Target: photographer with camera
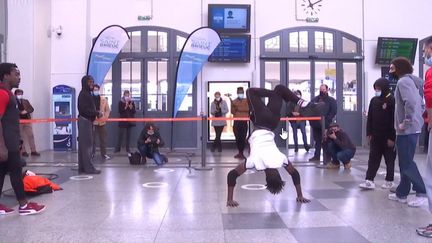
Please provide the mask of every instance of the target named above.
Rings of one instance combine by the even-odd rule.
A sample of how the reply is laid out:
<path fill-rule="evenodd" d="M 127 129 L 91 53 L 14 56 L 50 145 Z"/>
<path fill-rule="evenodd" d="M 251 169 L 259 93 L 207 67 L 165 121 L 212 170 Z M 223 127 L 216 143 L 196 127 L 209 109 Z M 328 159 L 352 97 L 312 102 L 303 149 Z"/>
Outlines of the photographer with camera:
<path fill-rule="evenodd" d="M 323 144 L 324 151 L 328 156 L 332 158 L 332 161 L 328 164 L 326 168 L 331 169 L 339 169 L 341 162 L 346 170 L 351 168 L 351 159 L 353 158 L 356 151 L 356 147 L 352 142 L 347 134 L 340 128 L 338 124 L 334 123 L 329 126 L 329 127 L 325 136 Z"/>
<path fill-rule="evenodd" d="M 146 162 L 146 157 L 154 159 L 155 163 L 159 166 L 163 164 L 169 162 L 166 156 L 160 154 L 159 147 L 163 147 L 164 143 L 160 135 L 158 128 L 152 123 L 147 123 L 139 136 L 137 146 L 140 153 L 142 157 L 142 163 L 145 164 Z"/>
<path fill-rule="evenodd" d="M 221 95 L 219 91 L 218 91 L 214 94 L 215 98 L 214 101 L 211 103 L 210 112 L 213 117 L 225 117 L 228 112 L 228 107 L 226 101 L 222 100 Z M 224 128 L 227 124 L 226 120 L 215 120 L 211 123 L 214 128 L 216 136 L 213 144 L 211 150 L 212 152 L 217 148 L 220 153 L 222 151 L 221 136 L 221 135 Z"/>

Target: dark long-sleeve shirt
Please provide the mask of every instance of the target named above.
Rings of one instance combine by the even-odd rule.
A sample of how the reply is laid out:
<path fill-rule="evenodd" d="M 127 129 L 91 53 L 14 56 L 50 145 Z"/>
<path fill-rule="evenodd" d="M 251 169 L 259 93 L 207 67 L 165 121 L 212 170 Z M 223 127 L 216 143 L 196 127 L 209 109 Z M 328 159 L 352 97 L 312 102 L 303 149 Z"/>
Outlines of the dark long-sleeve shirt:
<path fill-rule="evenodd" d="M 390 93 L 385 97 L 374 97 L 371 101 L 369 107 L 367 121 L 367 136 L 371 136 L 378 137 L 385 139 L 389 139 L 394 141 L 396 136 L 396 132 L 394 126 L 394 122 L 395 102 L 394 97 Z"/>

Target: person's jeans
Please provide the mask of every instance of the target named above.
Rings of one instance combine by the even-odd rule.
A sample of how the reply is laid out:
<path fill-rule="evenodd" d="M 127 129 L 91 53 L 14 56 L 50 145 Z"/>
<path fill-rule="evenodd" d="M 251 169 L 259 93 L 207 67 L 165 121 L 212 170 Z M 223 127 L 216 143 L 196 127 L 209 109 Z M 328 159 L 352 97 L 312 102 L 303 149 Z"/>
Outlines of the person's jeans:
<path fill-rule="evenodd" d="M 432 214 L 432 133 L 432 129 L 428 132 L 429 136 L 428 146 L 427 161 L 426 171 L 425 182 L 426 190 L 428 198 L 429 204 L 429 210 Z"/>
<path fill-rule="evenodd" d="M 306 132 L 305 128 L 306 124 L 306 121 L 298 121 L 300 122 L 294 121 L 296 122 L 292 122 L 291 125 L 293 132 L 293 136 L 295 148 L 298 149 L 298 135 L 297 133 L 299 128 L 302 134 L 302 137 L 305 148 L 309 147 L 308 146 Z"/>
<path fill-rule="evenodd" d="M 354 156 L 355 153 L 354 150 L 350 149 L 342 149 L 336 144 L 332 141 L 329 141 L 326 145 L 326 151 L 331 157 L 333 161 L 333 162 L 337 162 L 338 164 L 341 162 L 344 164 L 348 163 Z"/>
<path fill-rule="evenodd" d="M 419 134 L 410 134 L 408 135 L 397 135 L 396 142 L 399 165 L 401 177 L 400 182 L 396 190 L 396 196 L 399 198 L 406 198 L 408 195 L 411 188 L 411 184 L 413 184 L 413 189 L 417 194 L 419 196 L 425 196 L 426 192 L 425 185 L 417 167 L 415 162 L 413 161 L 417 142 Z"/>
<path fill-rule="evenodd" d="M 138 148 L 142 157 L 144 157 L 153 158 L 153 159 L 158 166 L 162 165 L 163 163 L 163 159 L 160 153 L 158 152 L 154 152 L 152 153 L 148 147 L 149 146 L 143 145 L 139 145 Z"/>

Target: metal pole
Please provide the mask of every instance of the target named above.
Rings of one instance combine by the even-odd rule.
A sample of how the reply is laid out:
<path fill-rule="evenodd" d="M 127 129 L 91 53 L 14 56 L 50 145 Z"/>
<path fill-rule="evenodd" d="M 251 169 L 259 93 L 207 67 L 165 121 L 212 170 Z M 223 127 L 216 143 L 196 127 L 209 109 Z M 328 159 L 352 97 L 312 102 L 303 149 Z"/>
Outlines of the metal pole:
<path fill-rule="evenodd" d="M 202 162 L 201 163 L 201 167 L 195 167 L 195 170 L 212 170 L 212 168 L 210 168 L 206 167 L 206 159 L 207 141 L 206 137 L 207 131 L 207 116 L 203 114 L 201 116 L 202 119 L 201 120 L 201 142 L 202 142 L 201 147 L 201 158 Z"/>
<path fill-rule="evenodd" d="M 286 154 L 288 158 L 289 154 L 289 121 L 287 120 L 285 121 L 286 129 L 285 127 L 286 131 L 287 137 L 285 141 L 286 141 Z"/>

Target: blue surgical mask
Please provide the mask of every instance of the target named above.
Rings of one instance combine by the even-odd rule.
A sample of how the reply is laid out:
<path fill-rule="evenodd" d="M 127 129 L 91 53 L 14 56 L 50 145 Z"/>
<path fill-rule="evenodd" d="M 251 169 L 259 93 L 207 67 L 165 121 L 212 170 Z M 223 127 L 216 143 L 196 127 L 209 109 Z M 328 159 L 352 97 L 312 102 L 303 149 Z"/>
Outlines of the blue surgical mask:
<path fill-rule="evenodd" d="M 95 96 L 99 96 L 100 94 L 100 92 L 98 91 L 93 91 L 93 95 Z"/>
<path fill-rule="evenodd" d="M 376 97 L 380 97 L 382 93 L 381 91 L 375 91 L 375 95 Z"/>
<path fill-rule="evenodd" d="M 398 79 L 398 78 L 395 72 L 390 72 L 388 75 L 388 80 L 391 81 L 397 81 Z"/>
<path fill-rule="evenodd" d="M 424 61 L 427 66 L 431 66 L 432 68 L 432 56 L 428 57 L 430 58 L 427 57 L 426 56 Z"/>
<path fill-rule="evenodd" d="M 244 98 L 244 94 L 243 93 L 239 93 L 238 96 L 239 99 L 243 99 Z"/>

